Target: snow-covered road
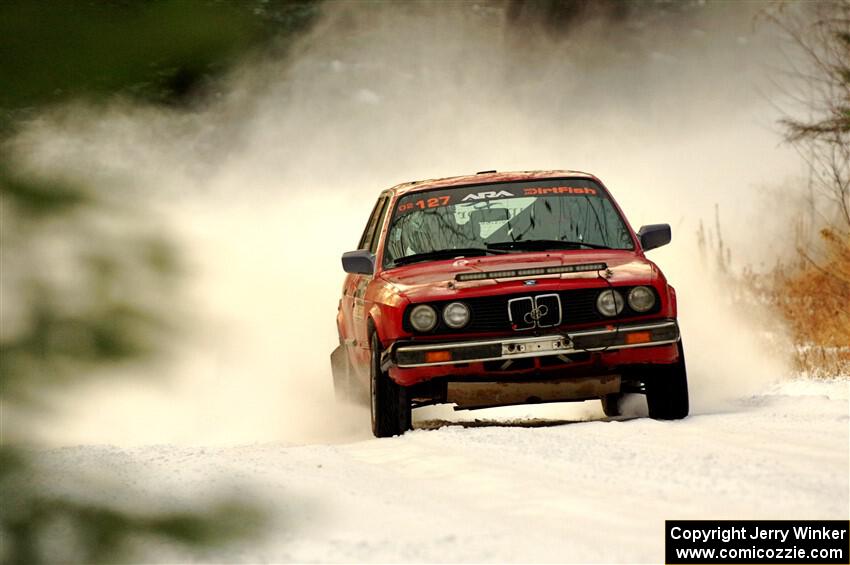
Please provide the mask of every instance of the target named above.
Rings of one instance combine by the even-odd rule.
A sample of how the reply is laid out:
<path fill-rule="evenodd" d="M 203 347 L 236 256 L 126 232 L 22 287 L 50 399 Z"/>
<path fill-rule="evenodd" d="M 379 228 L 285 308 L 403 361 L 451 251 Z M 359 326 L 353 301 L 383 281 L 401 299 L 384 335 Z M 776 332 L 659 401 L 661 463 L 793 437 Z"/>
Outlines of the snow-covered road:
<path fill-rule="evenodd" d="M 497 423 L 488 420 L 472 425 L 431 421 L 402 437 L 331 445 L 264 444 L 214 448 L 157 446 L 123 449 L 111 447 L 74 447 L 48 450 L 45 460 L 57 469 L 73 467 L 88 473 L 109 472 L 111 484 L 119 488 L 202 497 L 213 489 L 239 483 L 275 513 L 262 539 L 214 554 L 215 561 L 310 562 L 458 562 L 660 562 L 663 558 L 663 520 L 675 518 L 846 518 L 850 513 L 848 402 L 848 380 L 830 383 L 794 382 L 742 401 L 721 412 L 697 415 L 680 422 L 657 422 L 645 419 Z M 188 558 L 165 551 L 162 559 Z"/>

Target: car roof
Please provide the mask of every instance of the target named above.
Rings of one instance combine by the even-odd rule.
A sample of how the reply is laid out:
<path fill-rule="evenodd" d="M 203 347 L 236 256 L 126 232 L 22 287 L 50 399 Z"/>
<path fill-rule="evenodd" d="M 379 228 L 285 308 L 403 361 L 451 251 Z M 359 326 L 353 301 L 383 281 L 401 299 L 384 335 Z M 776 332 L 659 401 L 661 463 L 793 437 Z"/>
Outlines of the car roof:
<path fill-rule="evenodd" d="M 509 172 L 487 171 L 474 174 L 402 183 L 393 187 L 389 190 L 399 196 L 408 193 L 450 187 L 505 182 L 535 180 L 567 177 L 592 179 L 599 182 L 595 176 L 585 172 L 569 170 L 538 170 L 536 171 L 515 171 Z"/>

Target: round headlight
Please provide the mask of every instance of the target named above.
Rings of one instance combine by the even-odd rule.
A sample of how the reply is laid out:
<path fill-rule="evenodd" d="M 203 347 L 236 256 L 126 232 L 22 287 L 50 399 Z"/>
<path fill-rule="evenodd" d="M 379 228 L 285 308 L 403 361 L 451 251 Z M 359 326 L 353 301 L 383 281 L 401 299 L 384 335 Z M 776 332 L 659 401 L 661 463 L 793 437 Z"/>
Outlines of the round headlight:
<path fill-rule="evenodd" d="M 470 312 L 468 307 L 464 304 L 460 302 L 453 302 L 446 306 L 443 311 L 443 319 L 447 326 L 454 329 L 460 328 L 466 325 L 470 318 Z"/>
<path fill-rule="evenodd" d="M 411 310 L 410 319 L 411 324 L 416 331 L 425 332 L 432 330 L 436 326 L 437 320 L 437 315 L 435 310 L 431 306 L 425 305 L 418 305 Z"/>
<path fill-rule="evenodd" d="M 656 299 L 652 290 L 644 286 L 637 286 L 631 290 L 628 296 L 628 302 L 630 307 L 637 312 L 645 312 L 651 309 L 655 304 Z"/>
<path fill-rule="evenodd" d="M 622 294 L 618 291 L 609 289 L 601 292 L 596 301 L 597 308 L 602 315 L 609 317 L 617 316 L 624 308 L 624 300 Z"/>

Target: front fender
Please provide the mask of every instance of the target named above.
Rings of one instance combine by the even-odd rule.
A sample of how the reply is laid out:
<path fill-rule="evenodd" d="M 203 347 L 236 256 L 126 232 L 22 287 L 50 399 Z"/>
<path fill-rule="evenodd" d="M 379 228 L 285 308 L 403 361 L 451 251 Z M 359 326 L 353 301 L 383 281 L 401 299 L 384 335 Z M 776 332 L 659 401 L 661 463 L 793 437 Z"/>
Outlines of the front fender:
<path fill-rule="evenodd" d="M 373 303 L 370 308 L 368 314 L 369 322 L 375 331 L 384 348 L 386 348 L 401 336 L 401 331 L 404 312 L 409 303 L 409 300 L 396 294 L 393 299 L 387 303 L 377 302 Z"/>
<path fill-rule="evenodd" d="M 667 285 L 668 291 L 670 310 L 670 317 L 677 318 L 677 297 L 675 288 L 671 285 Z"/>

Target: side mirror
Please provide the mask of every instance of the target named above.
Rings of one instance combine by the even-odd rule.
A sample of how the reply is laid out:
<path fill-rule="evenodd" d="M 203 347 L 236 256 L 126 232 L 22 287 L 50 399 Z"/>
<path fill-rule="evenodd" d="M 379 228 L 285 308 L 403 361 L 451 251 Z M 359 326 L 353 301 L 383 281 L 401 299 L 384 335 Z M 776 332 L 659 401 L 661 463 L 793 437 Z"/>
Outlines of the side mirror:
<path fill-rule="evenodd" d="M 641 246 L 645 252 L 646 251 L 668 244 L 671 240 L 671 229 L 669 224 L 654 224 L 642 226 L 637 234 L 640 240 Z"/>
<path fill-rule="evenodd" d="M 342 256 L 342 265 L 345 272 L 352 274 L 359 274 L 370 275 L 374 274 L 375 262 L 375 257 L 369 250 L 357 250 L 344 253 Z"/>

